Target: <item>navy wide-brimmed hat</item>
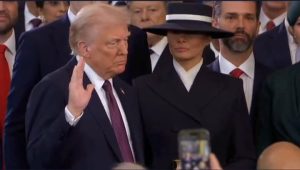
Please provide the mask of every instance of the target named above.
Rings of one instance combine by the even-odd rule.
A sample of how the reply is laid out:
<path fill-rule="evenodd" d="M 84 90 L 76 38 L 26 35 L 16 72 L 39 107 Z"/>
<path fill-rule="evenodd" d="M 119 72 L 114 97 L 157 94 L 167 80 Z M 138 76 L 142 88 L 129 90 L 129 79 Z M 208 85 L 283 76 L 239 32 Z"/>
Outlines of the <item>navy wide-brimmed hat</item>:
<path fill-rule="evenodd" d="M 205 34 L 209 35 L 213 38 L 223 38 L 233 36 L 233 33 L 212 27 L 212 7 L 198 3 L 168 3 L 168 12 L 166 16 L 166 23 L 146 28 L 144 30 L 148 32 L 160 35 L 166 35 L 168 31 L 176 31 L 192 33 L 199 34 Z"/>

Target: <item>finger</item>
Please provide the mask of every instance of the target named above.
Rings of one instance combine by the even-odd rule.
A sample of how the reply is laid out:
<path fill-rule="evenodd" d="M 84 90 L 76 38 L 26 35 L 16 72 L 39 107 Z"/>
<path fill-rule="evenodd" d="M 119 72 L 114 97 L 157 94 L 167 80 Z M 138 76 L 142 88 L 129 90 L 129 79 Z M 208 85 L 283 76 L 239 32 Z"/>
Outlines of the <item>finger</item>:
<path fill-rule="evenodd" d="M 79 57 L 79 62 L 78 60 L 77 68 L 76 79 L 80 82 L 82 82 L 83 78 L 84 70 L 85 61 L 84 61 L 83 57 Z"/>
<path fill-rule="evenodd" d="M 214 156 L 216 155 L 212 153 L 211 155 L 210 153 L 210 166 L 212 170 L 221 170 L 222 169 L 216 156 Z"/>
<path fill-rule="evenodd" d="M 77 65 L 75 65 L 73 69 L 72 75 L 71 78 L 71 82 L 75 82 L 76 81 L 77 73 Z"/>
<path fill-rule="evenodd" d="M 92 93 L 94 89 L 94 85 L 92 84 L 88 84 L 87 86 L 87 90 L 90 95 L 92 94 L 90 93 Z"/>

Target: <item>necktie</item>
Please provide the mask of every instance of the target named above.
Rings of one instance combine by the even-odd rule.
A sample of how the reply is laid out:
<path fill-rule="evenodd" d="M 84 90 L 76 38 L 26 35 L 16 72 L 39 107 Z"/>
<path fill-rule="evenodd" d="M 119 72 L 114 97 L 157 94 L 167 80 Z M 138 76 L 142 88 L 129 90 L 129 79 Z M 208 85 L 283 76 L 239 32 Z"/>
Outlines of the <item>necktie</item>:
<path fill-rule="evenodd" d="M 7 99 L 10 87 L 10 81 L 11 81 L 10 77 L 10 73 L 8 63 L 5 57 L 5 52 L 7 48 L 6 46 L 1 44 L 0 47 L 0 131 L 1 135 L 2 135 L 3 129 L 3 125 L 6 112 L 7 103 Z"/>
<path fill-rule="evenodd" d="M 31 20 L 30 19 L 30 23 L 34 26 L 32 27 L 35 28 L 39 26 L 42 22 L 41 19 L 35 18 Z"/>
<path fill-rule="evenodd" d="M 271 20 L 267 22 L 269 23 L 266 24 L 266 30 L 268 31 L 274 28 L 275 27 L 275 23 Z"/>
<path fill-rule="evenodd" d="M 295 56 L 296 62 L 299 62 L 300 60 L 300 46 L 298 46 L 296 50 L 296 52 Z"/>
<path fill-rule="evenodd" d="M 238 68 L 236 68 L 230 72 L 230 74 L 231 76 L 236 78 L 240 78 L 240 77 L 244 72 Z"/>
<path fill-rule="evenodd" d="M 112 126 L 118 143 L 124 162 L 134 162 L 132 153 L 130 147 L 125 128 L 122 117 L 115 98 L 112 91 L 112 87 L 109 81 L 107 79 L 103 85 L 103 88 L 105 91 L 109 109 Z"/>

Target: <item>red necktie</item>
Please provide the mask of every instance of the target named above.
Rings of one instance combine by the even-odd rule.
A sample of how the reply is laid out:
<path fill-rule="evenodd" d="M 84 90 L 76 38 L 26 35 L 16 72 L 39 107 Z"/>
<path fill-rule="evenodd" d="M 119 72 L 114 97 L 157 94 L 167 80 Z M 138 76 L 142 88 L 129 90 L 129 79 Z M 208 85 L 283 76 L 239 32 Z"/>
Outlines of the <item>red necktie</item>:
<path fill-rule="evenodd" d="M 266 30 L 268 31 L 272 29 L 276 26 L 274 22 L 272 20 L 268 21 L 268 23 L 266 25 Z"/>
<path fill-rule="evenodd" d="M 4 120 L 6 112 L 7 104 L 7 99 L 10 87 L 10 81 L 11 81 L 9 68 L 8 63 L 5 57 L 5 52 L 7 48 L 6 46 L 1 44 L 0 47 L 0 131 L 1 135 L 2 135 L 3 129 Z"/>
<path fill-rule="evenodd" d="M 134 162 L 133 156 L 131 151 L 126 131 L 121 114 L 119 109 L 115 98 L 112 91 L 112 87 L 109 81 L 107 79 L 103 85 L 103 88 L 105 91 L 109 109 L 111 121 L 112 126 L 118 143 L 122 156 L 124 162 Z"/>
<path fill-rule="evenodd" d="M 236 78 L 240 78 L 240 77 L 244 72 L 238 68 L 236 68 L 230 72 L 230 74 L 231 76 Z"/>

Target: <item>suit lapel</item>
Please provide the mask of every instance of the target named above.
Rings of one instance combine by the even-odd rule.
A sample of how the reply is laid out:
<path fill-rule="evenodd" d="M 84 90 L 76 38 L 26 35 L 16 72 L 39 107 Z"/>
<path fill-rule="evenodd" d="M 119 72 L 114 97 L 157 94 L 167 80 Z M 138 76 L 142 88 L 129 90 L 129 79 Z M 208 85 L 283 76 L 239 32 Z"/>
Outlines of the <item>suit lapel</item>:
<path fill-rule="evenodd" d="M 70 55 L 71 51 L 68 40 L 69 38 L 69 32 L 70 22 L 67 15 L 66 15 L 61 18 L 61 19 L 57 21 L 57 24 L 53 25 L 52 24 L 53 28 L 52 31 L 54 32 L 50 35 L 55 35 L 52 37 L 54 43 L 51 43 L 55 46 L 57 46 L 53 49 L 61 49 L 57 51 L 59 56 L 60 54 L 60 58 L 65 58 Z"/>
<path fill-rule="evenodd" d="M 189 94 L 190 100 L 194 105 L 200 113 L 204 108 L 216 98 L 223 89 L 224 87 L 223 83 L 215 83 L 218 82 L 218 81 L 214 75 L 216 73 L 214 73 L 210 71 L 203 65 L 200 70 L 196 77 L 192 86 L 191 87 Z"/>
<path fill-rule="evenodd" d="M 212 63 L 207 66 L 211 71 L 212 69 L 212 71 L 220 73 L 220 66 L 218 58 L 216 58 Z"/>
<path fill-rule="evenodd" d="M 201 120 L 197 115 L 199 114 L 193 105 L 187 100 L 186 100 L 188 97 L 188 93 L 183 84 L 180 78 L 174 69 L 174 67 L 173 66 L 168 69 L 168 71 L 160 72 L 162 73 L 157 76 L 159 77 L 154 77 L 154 81 L 150 81 L 147 83 L 152 90 L 159 96 L 167 101 L 172 107 L 176 108 L 191 118 L 197 121 L 201 124 Z"/>
<path fill-rule="evenodd" d="M 137 104 L 137 100 L 133 98 L 134 95 L 126 86 L 120 79 L 114 77 L 113 81 L 114 89 L 115 89 L 120 100 L 125 113 L 129 128 L 132 142 L 132 146 L 134 150 L 135 157 L 137 161 L 143 160 L 142 149 L 142 145 L 141 145 L 143 141 L 141 136 L 139 136 L 138 131 L 142 131 L 141 127 L 139 126 L 138 126 L 140 122 L 139 116 L 137 111 L 138 106 Z M 136 107 L 136 110 L 133 108 Z"/>
<path fill-rule="evenodd" d="M 288 66 L 292 64 L 290 55 L 291 56 L 289 47 L 287 41 L 288 43 L 288 37 L 286 28 L 284 22 L 277 27 L 276 33 L 277 34 L 271 34 L 273 35 L 271 41 L 272 42 L 276 42 L 272 48 L 277 49 L 283 49 L 281 50 L 276 50 L 275 49 L 276 53 L 273 53 L 271 50 L 270 53 L 271 53 L 270 57 L 274 57 L 274 58 L 277 62 L 279 65 Z"/>
<path fill-rule="evenodd" d="M 169 49 L 169 48 L 168 44 L 164 49 L 163 52 L 160 57 L 153 71 L 153 73 L 161 72 L 159 71 L 165 67 L 170 67 L 168 66 L 172 67 L 172 56 Z"/>
<path fill-rule="evenodd" d="M 117 158 L 121 161 L 122 161 L 122 159 L 121 155 L 113 129 L 104 109 L 102 104 L 95 90 L 92 93 L 92 95 L 89 103 L 85 110 L 86 114 L 91 114 L 95 119 L 103 132 L 108 144 L 111 148 L 115 154 Z M 84 78 L 83 83 L 84 87 L 91 83 L 86 74 L 84 74 Z"/>

